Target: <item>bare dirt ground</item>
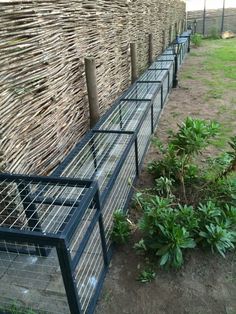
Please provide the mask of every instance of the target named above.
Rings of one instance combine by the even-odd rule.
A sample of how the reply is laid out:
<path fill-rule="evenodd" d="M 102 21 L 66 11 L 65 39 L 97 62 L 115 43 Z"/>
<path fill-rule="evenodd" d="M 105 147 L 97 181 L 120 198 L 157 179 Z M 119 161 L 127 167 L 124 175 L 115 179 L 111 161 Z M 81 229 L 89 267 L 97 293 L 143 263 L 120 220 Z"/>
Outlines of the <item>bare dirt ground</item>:
<path fill-rule="evenodd" d="M 111 265 L 96 312 L 98 314 L 134 314 L 138 313 L 143 314 L 236 314 L 236 256 L 235 252 L 228 254 L 225 259 L 217 255 L 197 249 L 187 253 L 184 266 L 179 271 L 171 270 L 157 269 L 156 278 L 153 282 L 144 284 L 136 280 L 145 261 L 141 257 L 136 255 L 133 249 L 134 240 L 129 244 L 116 250 Z M 179 88 L 172 91 L 156 132 L 157 136 L 164 140 L 168 137 L 168 129 L 176 129 L 178 123 L 180 123 L 188 116 L 217 120 L 222 126 L 222 135 L 204 154 L 204 158 L 227 148 L 227 139 L 236 132 L 236 91 L 234 78 L 228 78 L 218 70 L 214 70 L 214 66 L 209 69 L 207 64 L 211 52 L 222 47 L 225 43 L 219 41 L 206 41 L 201 48 L 193 49 L 182 67 L 179 77 Z M 151 178 L 145 169 L 145 165 L 156 156 L 155 149 L 151 147 L 145 161 L 144 169 L 138 184 L 140 188 L 148 188 L 151 183 Z M 225 86 L 221 88 L 221 79 Z M 219 84 L 214 83 L 218 80 Z"/>

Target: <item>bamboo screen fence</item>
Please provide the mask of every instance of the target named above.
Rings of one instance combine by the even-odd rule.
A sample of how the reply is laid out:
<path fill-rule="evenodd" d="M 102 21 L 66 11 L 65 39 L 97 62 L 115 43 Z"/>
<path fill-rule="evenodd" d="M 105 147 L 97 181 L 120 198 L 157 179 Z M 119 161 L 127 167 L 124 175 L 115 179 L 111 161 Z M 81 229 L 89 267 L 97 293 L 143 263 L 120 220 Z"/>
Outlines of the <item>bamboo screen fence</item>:
<path fill-rule="evenodd" d="M 0 170 L 30 174 L 48 174 L 53 170 L 89 127 L 88 105 L 84 69 L 84 57 L 91 56 L 96 58 L 99 101 L 101 113 L 105 112 L 112 103 L 130 83 L 130 59 L 129 42 L 136 42 L 138 53 L 138 70 L 139 74 L 147 67 L 148 59 L 148 34 L 153 33 L 155 55 L 161 52 L 164 42 L 167 44 L 178 22 L 179 29 L 185 19 L 185 2 L 180 0 L 72 0 L 0 0 L 0 7 Z"/>

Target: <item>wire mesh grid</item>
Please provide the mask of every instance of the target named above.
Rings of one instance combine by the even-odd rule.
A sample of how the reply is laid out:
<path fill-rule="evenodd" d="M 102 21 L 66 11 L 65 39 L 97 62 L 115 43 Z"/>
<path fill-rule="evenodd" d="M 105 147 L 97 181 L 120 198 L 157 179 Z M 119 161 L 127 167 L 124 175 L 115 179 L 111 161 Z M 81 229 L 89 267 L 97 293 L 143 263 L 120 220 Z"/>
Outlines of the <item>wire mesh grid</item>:
<path fill-rule="evenodd" d="M 13 242 L 11 243 L 1 240 L 0 245 L 5 247 L 5 252 L 0 251 L 0 273 L 1 277 L 0 294 L 0 310 L 3 311 L 15 312 L 24 310 L 28 313 L 59 313 L 63 314 L 70 313 L 58 260 L 55 248 L 50 249 L 50 253 L 47 257 L 37 256 L 31 253 L 35 247 L 28 243 L 21 243 Z M 13 246 L 16 248 L 15 254 L 7 249 Z M 24 248 L 24 254 L 20 253 L 23 246 Z"/>
<path fill-rule="evenodd" d="M 111 243 L 110 240 L 110 234 L 112 230 L 113 220 L 113 216 L 114 212 L 119 210 L 124 211 L 127 203 L 129 199 L 129 195 L 132 189 L 132 185 L 135 179 L 136 175 L 135 149 L 133 144 L 125 160 L 113 187 L 104 205 L 102 210 L 104 222 L 105 236 L 107 243 L 108 249 Z"/>
<path fill-rule="evenodd" d="M 172 61 L 162 61 L 164 62 L 155 61 L 149 68 L 149 70 L 165 70 L 163 69 L 170 70 L 173 66 L 174 62 Z"/>
<path fill-rule="evenodd" d="M 102 247 L 99 227 L 98 222 L 91 234 L 86 246 L 75 269 L 74 273 L 74 277 L 81 305 L 82 311 L 86 314 L 87 309 L 99 283 L 100 277 L 104 269 L 104 263 Z"/>
<path fill-rule="evenodd" d="M 144 81 L 159 82 L 159 83 L 163 82 L 166 77 L 168 74 L 168 70 L 164 70 L 158 69 L 160 70 L 149 70 L 145 72 L 145 73 L 140 76 L 139 81 L 139 82 Z"/>
<path fill-rule="evenodd" d="M 68 265 L 74 291 L 79 297 L 82 313 L 90 312 L 91 306 L 99 288 L 101 279 L 107 267 L 106 254 L 111 245 L 111 233 L 113 225 L 113 213 L 118 210 L 125 211 L 132 192 L 133 184 L 138 172 L 138 166 L 142 163 L 153 129 L 156 125 L 164 102 L 168 95 L 172 82 L 174 70 L 174 62 L 173 49 L 168 47 L 163 56 L 159 57 L 131 88 L 125 93 L 123 98 L 110 110 L 110 114 L 103 118 L 96 128 L 87 134 L 82 142 L 77 145 L 73 151 L 58 168 L 49 181 L 30 179 L 0 180 L 0 228 L 21 232 L 60 237 L 64 237 L 66 252 L 62 253 L 71 260 Z M 0 243 L 0 273 L 2 278 L 0 288 L 0 301 L 6 309 L 16 305 L 11 303 L 16 301 L 18 307 L 38 311 L 34 313 L 71 313 L 71 300 L 68 294 L 68 287 L 65 282 L 63 272 L 69 270 L 61 265 L 61 253 L 52 245 L 33 244 L 29 241 L 16 242 L 1 238 Z M 89 196 L 89 203 L 83 207 L 83 200 L 86 196 L 91 182 L 97 182 L 101 193 L 101 213 L 96 200 Z M 185 37 L 181 42 L 182 52 L 179 56 L 179 65 L 187 51 L 187 41 Z M 72 223 L 76 213 L 76 222 Z"/>
<path fill-rule="evenodd" d="M 47 181 L 42 182 L 40 179 L 36 182 L 30 179 L 15 179 L 13 177 L 10 181 L 3 179 L 0 183 L 0 227 L 11 229 L 37 231 L 44 233 L 55 234 L 61 233 L 68 222 L 70 218 L 74 208 L 79 206 L 82 198 L 86 192 L 87 188 L 79 186 L 75 184 L 63 183 L 58 182 L 54 183 Z"/>
<path fill-rule="evenodd" d="M 124 99 L 141 100 L 152 100 L 153 98 L 157 92 L 161 85 L 160 83 L 136 82 L 138 83 L 135 83 L 130 91 L 125 95 Z"/>
<path fill-rule="evenodd" d="M 67 166 L 63 170 L 61 173 L 62 176 L 73 177 L 71 178 L 89 179 L 97 181 L 101 193 L 105 190 L 107 185 L 115 170 L 127 146 L 131 140 L 131 135 L 127 134 L 101 133 L 93 133 L 88 141 L 83 145 L 79 151 Z"/>
<path fill-rule="evenodd" d="M 113 130 L 136 131 L 137 128 L 148 107 L 150 106 L 150 101 L 137 101 L 121 100 L 117 106 L 114 109 L 111 115 L 110 115 L 100 124 L 98 129 L 101 130 Z"/>
<path fill-rule="evenodd" d="M 165 99 L 162 99 L 162 94 L 160 90 L 155 97 L 153 101 L 153 123 L 155 129 L 156 126 L 162 109 L 163 101 Z"/>
<path fill-rule="evenodd" d="M 137 135 L 138 149 L 138 158 L 139 164 L 141 164 L 145 154 L 146 150 L 148 146 L 149 142 L 152 132 L 152 118 L 151 109 L 150 109 L 147 114 Z"/>

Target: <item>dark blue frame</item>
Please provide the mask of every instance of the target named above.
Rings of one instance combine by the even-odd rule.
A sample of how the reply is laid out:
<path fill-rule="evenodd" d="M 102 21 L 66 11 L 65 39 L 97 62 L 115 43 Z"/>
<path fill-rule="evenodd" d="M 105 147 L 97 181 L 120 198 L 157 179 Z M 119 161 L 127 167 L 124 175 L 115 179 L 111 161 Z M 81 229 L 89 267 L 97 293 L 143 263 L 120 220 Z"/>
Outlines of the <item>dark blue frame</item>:
<path fill-rule="evenodd" d="M 34 244 L 36 249 L 32 254 L 47 256 L 48 252 L 48 248 L 52 247 L 56 248 L 69 306 L 70 310 L 72 314 L 78 314 L 83 313 L 74 280 L 74 273 L 75 269 L 78 264 L 95 226 L 99 226 L 100 235 L 103 257 L 103 269 L 99 277 L 95 292 L 90 301 L 88 309 L 86 313 L 93 313 L 99 296 L 112 254 L 112 246 L 108 249 L 105 237 L 102 211 L 103 207 L 128 155 L 133 147 L 135 151 L 136 176 L 131 185 L 135 183 L 139 175 L 150 140 L 150 136 L 147 142 L 141 160 L 139 160 L 138 135 L 148 114 L 150 114 L 150 134 L 154 133 L 155 128 L 165 104 L 167 97 L 164 100 L 163 93 L 163 83 L 168 75 L 168 95 L 172 86 L 173 79 L 170 75 L 170 68 L 164 69 L 166 73 L 161 80 L 148 81 L 144 81 L 137 79 L 128 89 L 124 94 L 120 96 L 95 126 L 95 127 L 86 134 L 51 175 L 50 177 L 36 176 L 30 176 L 11 174 L 0 174 L 0 181 L 19 182 L 20 185 L 26 182 L 48 182 L 51 184 L 67 184 L 71 186 L 83 187 L 87 189 L 80 202 L 76 208 L 72 208 L 67 217 L 64 228 L 59 234 L 43 233 L 40 227 L 33 231 L 11 229 L 0 227 L 0 240 L 13 241 L 17 243 L 27 243 Z M 94 135 L 95 134 L 103 133 L 114 134 L 118 137 L 125 134 L 130 136 L 129 140 L 113 172 L 107 183 L 105 192 L 100 193 L 98 184 L 94 178 L 88 179 L 73 178 L 61 177 L 63 171 L 86 144 Z M 122 100 L 130 103 L 139 101 L 147 102 L 147 107 L 137 125 L 135 130 L 126 130 L 126 124 L 121 121 L 120 130 L 102 128 L 102 125 L 113 112 L 118 109 Z M 69 245 L 78 225 L 92 201 L 95 206 L 96 210 L 88 228 L 85 233 L 76 253 L 72 259 L 68 250 Z M 146 84 L 158 83 L 157 88 L 150 99 L 131 99 L 127 97 L 137 85 Z M 183 48 L 186 40 L 190 46 L 190 32 L 184 32 L 181 36 L 181 47 L 180 59 L 183 60 L 185 52 Z M 156 121 L 154 121 L 154 102 L 159 92 L 161 95 L 161 108 Z M 123 210 L 127 211 L 128 205 L 133 193 L 133 186 L 131 186 Z M 43 199 L 46 204 L 55 203 L 62 204 L 62 199 L 49 199 Z M 37 221 L 37 214 L 33 205 L 30 209 L 29 218 L 35 213 L 34 219 Z M 22 195 L 22 200 L 30 195 L 30 191 L 24 191 Z M 170 50 L 166 50 L 163 55 L 173 55 Z M 166 62 L 169 60 L 155 60 L 155 62 Z M 34 202 L 42 202 L 40 196 Z M 146 71 L 156 71 L 150 68 Z M 31 223 L 30 221 L 29 227 L 34 227 Z M 68 206 L 70 206 L 70 200 L 68 200 Z M 40 246 L 40 251 L 36 250 Z M 96 163 L 96 156 L 94 156 L 95 161 Z M 174 64 L 174 60 L 170 60 Z"/>

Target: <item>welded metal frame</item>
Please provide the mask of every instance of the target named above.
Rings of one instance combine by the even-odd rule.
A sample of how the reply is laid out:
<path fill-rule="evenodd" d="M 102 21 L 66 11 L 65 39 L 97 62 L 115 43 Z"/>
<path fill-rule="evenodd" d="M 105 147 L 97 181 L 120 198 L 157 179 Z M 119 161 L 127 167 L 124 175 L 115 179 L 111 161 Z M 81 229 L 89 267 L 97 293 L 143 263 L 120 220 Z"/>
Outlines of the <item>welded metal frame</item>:
<path fill-rule="evenodd" d="M 36 248 L 41 246 L 46 251 L 40 251 L 38 255 L 47 256 L 49 247 L 55 247 L 56 249 L 69 307 L 72 314 L 80 314 L 84 313 L 81 307 L 80 298 L 75 284 L 74 273 L 82 255 L 96 225 L 99 229 L 103 258 L 103 268 L 99 276 L 95 291 L 90 301 L 86 313 L 93 313 L 105 276 L 112 253 L 112 247 L 108 249 L 105 237 L 102 211 L 110 192 L 113 187 L 131 149 L 135 148 L 135 158 L 136 176 L 131 183 L 127 198 L 123 207 L 123 212 L 127 211 L 128 205 L 133 193 L 133 185 L 138 178 L 143 161 L 150 142 L 150 137 L 148 140 L 142 157 L 139 161 L 138 135 L 147 116 L 149 113 L 151 118 L 150 125 L 150 134 L 154 133 L 155 128 L 166 101 L 163 96 L 163 81 L 168 77 L 168 95 L 172 86 L 173 79 L 170 75 L 170 67 L 165 69 L 157 69 L 167 71 L 161 80 L 147 81 L 143 81 L 139 79 L 122 95 L 117 100 L 94 127 L 80 141 L 57 168 L 50 177 L 17 175 L 13 174 L 0 174 L 0 181 L 6 180 L 10 182 L 22 181 L 39 182 L 46 182 L 64 184 L 80 187 L 86 187 L 87 189 L 76 209 L 72 207 L 65 226 L 59 234 L 43 233 L 40 227 L 36 230 L 19 230 L 0 227 L 0 239 L 8 242 L 25 243 L 33 244 Z M 113 171 L 112 175 L 107 182 L 105 191 L 100 194 L 98 183 L 94 177 L 87 179 L 62 177 L 63 171 L 72 161 L 84 146 L 94 135 L 101 133 L 105 133 L 117 135 L 129 135 L 130 137 L 122 154 Z M 132 106 L 132 101 L 139 102 L 147 102 L 147 107 L 137 125 L 135 130 L 125 130 L 126 126 L 121 119 L 120 130 L 102 128 L 102 125 L 113 112 L 118 109 L 122 101 L 129 102 Z M 80 243 L 75 255 L 71 257 L 69 249 L 69 245 L 78 225 L 92 201 L 95 205 L 96 211 Z M 155 91 L 150 99 L 132 99 L 128 97 L 129 93 L 139 84 L 144 84 L 146 83 L 150 84 L 154 83 L 158 85 Z M 161 107 L 156 121 L 154 121 L 154 113 L 153 108 L 155 99 L 160 92 L 161 94 Z M 163 55 L 172 55 L 170 48 L 167 48 Z M 183 45 L 181 45 L 181 61 L 184 55 Z M 156 63 L 168 62 L 168 57 L 167 60 L 155 60 Z M 183 32 L 182 37 L 190 39 L 190 34 L 186 35 Z M 96 163 L 96 148 L 93 153 L 94 162 Z M 30 218 L 35 210 L 32 206 Z M 172 68 L 173 69 L 174 62 L 172 57 Z M 146 71 L 156 71 L 150 68 Z M 52 201 L 56 202 L 56 200 L 47 200 L 48 202 Z M 28 195 L 22 195 L 23 199 Z"/>

